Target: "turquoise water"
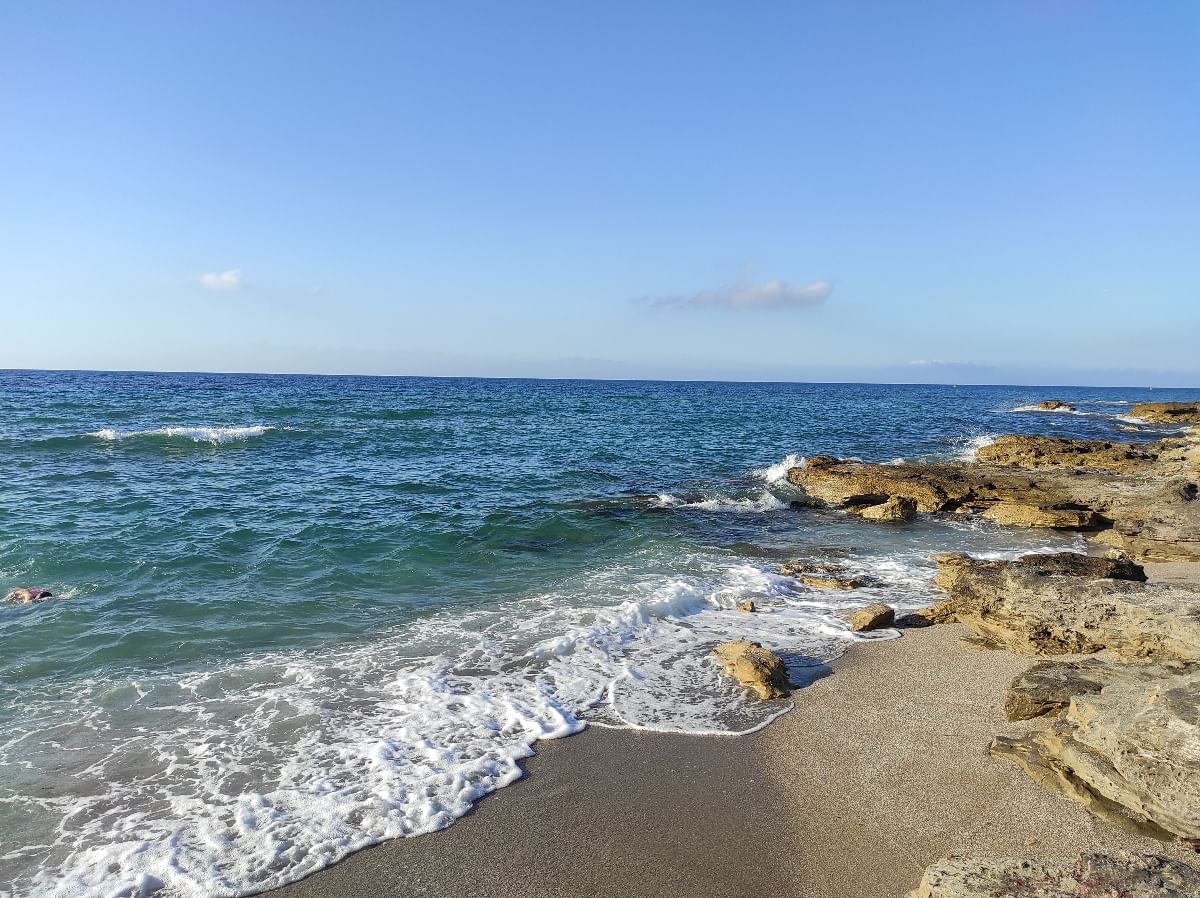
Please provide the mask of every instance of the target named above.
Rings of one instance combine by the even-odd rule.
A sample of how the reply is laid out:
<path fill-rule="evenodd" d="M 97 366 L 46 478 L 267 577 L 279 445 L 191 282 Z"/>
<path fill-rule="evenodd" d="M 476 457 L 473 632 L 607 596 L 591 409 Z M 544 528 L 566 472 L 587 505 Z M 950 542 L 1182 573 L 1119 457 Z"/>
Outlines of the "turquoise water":
<path fill-rule="evenodd" d="M 923 520 L 905 527 L 874 527 L 835 511 L 793 507 L 785 469 L 817 451 L 874 460 L 968 456 L 991 434 L 1028 431 L 1092 437 L 1158 433 L 1121 419 L 1130 401 L 1192 398 L 1196 393 L 1115 389 L 612 382 L 0 372 L 0 452 L 5 468 L 0 525 L 0 588 L 47 586 L 56 598 L 30 606 L 0 605 L 0 895 L 237 895 L 288 882 L 370 843 L 447 826 L 482 795 L 513 780 L 538 739 L 567 735 L 588 724 L 702 733 L 744 733 L 768 722 L 781 708 L 748 701 L 703 656 L 720 639 L 747 634 L 784 653 L 798 679 L 815 675 L 853 641 L 836 612 L 873 599 L 914 607 L 930 600 L 931 555 L 952 548 L 999 554 L 1080 545 L 1077 537 L 1003 531 L 977 522 Z M 776 573 L 781 558 L 836 559 L 875 578 L 876 586 L 850 594 L 820 594 Z M 1077 415 L 1014 412 L 1045 397 L 1077 403 Z M 749 597 L 767 611 L 751 617 L 731 609 Z"/>

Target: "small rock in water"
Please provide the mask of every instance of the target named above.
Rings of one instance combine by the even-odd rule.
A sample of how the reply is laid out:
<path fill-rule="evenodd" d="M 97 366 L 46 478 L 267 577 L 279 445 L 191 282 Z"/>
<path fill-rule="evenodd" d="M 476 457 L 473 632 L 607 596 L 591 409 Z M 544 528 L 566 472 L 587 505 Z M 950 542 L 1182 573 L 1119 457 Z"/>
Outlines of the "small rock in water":
<path fill-rule="evenodd" d="M 736 608 L 738 611 L 749 612 L 755 612 L 757 609 L 755 603 L 751 600 L 742 600 L 737 603 Z"/>
<path fill-rule="evenodd" d="M 6 595 L 6 600 L 18 604 L 30 604 L 53 596 L 52 592 L 47 589 L 35 587 L 26 587 L 12 590 Z"/>
<path fill-rule="evenodd" d="M 1039 410 L 1050 411 L 1073 411 L 1074 407 L 1068 403 L 1054 399 L 1040 402 L 1037 407 Z"/>
<path fill-rule="evenodd" d="M 886 604 L 876 603 L 863 608 L 856 610 L 850 614 L 848 621 L 851 630 L 855 632 L 863 632 L 892 626 L 895 621 L 894 609 Z"/>
<path fill-rule="evenodd" d="M 879 522 L 906 523 L 915 520 L 917 510 L 915 501 L 909 498 L 901 496 L 893 496 L 885 502 L 875 505 L 870 505 L 856 512 L 862 519 Z"/>
<path fill-rule="evenodd" d="M 767 700 L 785 697 L 790 693 L 791 686 L 786 667 L 778 656 L 758 643 L 745 640 L 737 640 L 718 645 L 712 653 L 725 673 L 756 693 L 762 699 Z"/>

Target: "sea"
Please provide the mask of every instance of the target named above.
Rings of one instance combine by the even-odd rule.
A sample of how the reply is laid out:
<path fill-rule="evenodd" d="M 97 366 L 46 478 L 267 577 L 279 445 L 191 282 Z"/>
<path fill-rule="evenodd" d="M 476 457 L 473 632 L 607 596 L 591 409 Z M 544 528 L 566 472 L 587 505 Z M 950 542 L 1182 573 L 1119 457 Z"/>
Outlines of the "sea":
<path fill-rule="evenodd" d="M 981 520 L 922 517 L 912 525 L 873 525 L 836 510 L 806 507 L 785 473 L 817 452 L 878 462 L 964 458 L 1001 433 L 1031 432 L 1095 438 L 1150 439 L 1166 433 L 1128 417 L 1131 402 L 1196 398 L 1197 392 L 1112 388 L 466 379 L 0 371 L 0 595 L 23 585 L 48 588 L 54 597 L 27 606 L 0 601 L 0 897 L 245 896 L 298 879 L 370 844 L 447 828 L 486 794 L 515 782 L 538 743 L 598 726 L 735 738 L 767 725 L 793 704 L 754 700 L 719 673 L 707 653 L 719 641 L 747 637 L 781 653 L 798 684 L 812 681 L 855 642 L 899 637 L 897 631 L 852 634 L 840 613 L 875 600 L 910 609 L 935 601 L 933 556 L 948 550 L 998 557 L 1085 547 L 1078 535 L 1002 529 Z M 870 585 L 845 592 L 810 589 L 778 570 L 790 558 L 840 564 Z M 1032 405 L 1051 397 L 1073 403 L 1074 412 L 1036 412 Z M 749 598 L 759 612 L 736 611 Z"/>

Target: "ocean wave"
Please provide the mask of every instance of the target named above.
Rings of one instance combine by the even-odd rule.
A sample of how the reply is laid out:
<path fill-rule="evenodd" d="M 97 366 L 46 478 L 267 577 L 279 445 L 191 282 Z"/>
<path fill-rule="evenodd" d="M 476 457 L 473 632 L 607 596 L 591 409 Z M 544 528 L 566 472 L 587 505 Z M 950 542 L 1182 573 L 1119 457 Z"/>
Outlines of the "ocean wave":
<path fill-rule="evenodd" d="M 84 435 L 107 442 L 117 442 L 142 438 L 162 438 L 218 445 L 248 440 L 277 429 L 273 426 L 263 425 L 249 425 L 245 426 L 170 426 L 143 430 L 123 431 L 112 428 L 104 428 Z"/>

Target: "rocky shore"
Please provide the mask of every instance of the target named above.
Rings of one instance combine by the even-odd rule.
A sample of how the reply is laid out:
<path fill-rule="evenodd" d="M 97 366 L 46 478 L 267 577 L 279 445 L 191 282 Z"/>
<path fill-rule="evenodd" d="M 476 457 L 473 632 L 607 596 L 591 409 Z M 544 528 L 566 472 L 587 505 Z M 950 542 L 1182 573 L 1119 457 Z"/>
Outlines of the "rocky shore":
<path fill-rule="evenodd" d="M 1040 527 L 1088 533 L 1097 554 L 1058 553 L 997 562 L 960 555 L 941 555 L 936 581 L 946 600 L 909 617 L 913 624 L 961 623 L 976 644 L 1037 660 L 1011 681 L 1002 706 L 1007 719 L 1036 721 L 1021 735 L 996 734 L 989 745 L 992 756 L 1014 762 L 1038 785 L 1077 802 L 1103 821 L 1135 834 L 1200 850 L 1200 580 L 1192 563 L 1174 580 L 1147 574 L 1146 563 L 1200 561 L 1200 404 L 1164 403 L 1133 406 L 1130 417 L 1187 426 L 1181 435 L 1146 443 L 1078 440 L 1043 436 L 1005 436 L 980 449 L 975 462 L 874 464 L 817 456 L 788 472 L 788 481 L 803 490 L 807 503 L 844 509 L 867 520 L 897 520 L 888 510 L 907 505 L 924 514 L 976 515 L 1003 526 Z M 912 898 L 982 898 L 986 896 L 1200 896 L 1200 870 L 1190 864 L 1146 853 L 1092 854 L 1065 861 L 959 855 L 930 866 Z M 1063 411 L 1063 404 L 1047 400 L 1038 410 Z"/>
<path fill-rule="evenodd" d="M 501 789 L 444 833 L 388 842 L 278 891 L 278 898 L 396 894 L 520 898 L 612 895 L 671 896 L 787 895 L 804 898 L 1192 898 L 1200 896 L 1200 499 L 1200 405 L 1162 404 L 1131 409 L 1139 417 L 1186 428 L 1175 437 L 1144 443 L 1008 435 L 981 449 L 975 462 L 875 464 L 817 456 L 787 473 L 807 504 L 842 509 L 874 527 L 919 526 L 924 515 L 974 516 L 997 525 L 1079 531 L 1091 541 L 1089 553 L 1033 554 L 1005 562 L 950 553 L 937 558 L 940 602 L 903 616 L 877 603 L 846 612 L 848 630 L 898 626 L 905 637 L 856 648 L 793 697 L 796 709 L 757 733 L 735 739 L 590 728 L 579 737 L 540 745 L 526 772 L 541 789 Z M 714 648 L 714 664 L 747 687 L 750 701 L 782 701 L 792 688 L 784 661 L 755 642 L 740 639 Z M 872 585 L 870 578 L 837 561 L 796 560 L 779 571 L 814 589 L 853 592 Z M 729 614 L 757 614 L 755 603 L 745 600 Z M 1066 414 L 1063 402 L 1042 409 Z"/>

